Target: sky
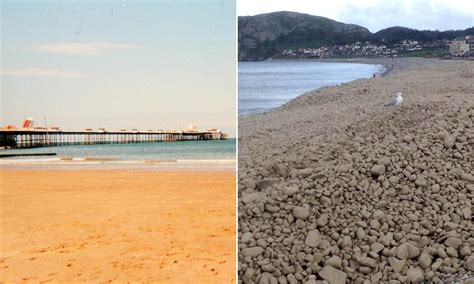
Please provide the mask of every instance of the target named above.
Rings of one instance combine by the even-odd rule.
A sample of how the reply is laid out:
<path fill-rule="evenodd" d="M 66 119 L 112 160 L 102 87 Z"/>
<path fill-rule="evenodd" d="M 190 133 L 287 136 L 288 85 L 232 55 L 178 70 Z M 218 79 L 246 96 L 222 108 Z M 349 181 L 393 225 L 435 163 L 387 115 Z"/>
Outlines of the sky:
<path fill-rule="evenodd" d="M 291 11 L 326 17 L 341 22 L 360 25 L 367 28 L 372 32 L 376 32 L 382 29 L 392 26 L 402 26 L 422 30 L 426 29 L 437 30 L 465 29 L 474 26 L 474 1 L 470 0 L 362 0 L 355 1 L 353 0 L 333 0 L 329 1 L 317 0 L 237 0 L 237 14 L 240 16 L 253 15 L 277 11 Z"/>
<path fill-rule="evenodd" d="M 235 137 L 236 93 L 236 71 L 235 2 L 225 0 L 170 1 L 63 1 L 0 1 L 1 13 L 1 43 L 0 70 L 1 74 L 0 125 L 11 124 L 18 126 L 25 117 L 34 117 L 36 126 L 58 126 L 64 129 L 76 129 L 104 127 L 108 129 L 183 129 L 194 123 L 199 129 L 218 128 Z"/>

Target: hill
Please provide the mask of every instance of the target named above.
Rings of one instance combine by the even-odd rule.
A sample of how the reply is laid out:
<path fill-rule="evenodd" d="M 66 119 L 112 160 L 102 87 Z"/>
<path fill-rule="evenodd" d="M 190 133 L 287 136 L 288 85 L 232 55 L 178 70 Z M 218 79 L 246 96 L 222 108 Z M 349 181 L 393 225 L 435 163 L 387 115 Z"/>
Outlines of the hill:
<path fill-rule="evenodd" d="M 344 44 L 368 39 L 371 35 L 368 29 L 357 25 L 347 24 L 342 23 L 323 17 L 286 11 L 250 16 L 238 17 L 238 26 L 239 60 L 252 61 L 263 60 L 270 57 L 282 49 L 306 46 L 316 46 L 340 44 Z"/>
<path fill-rule="evenodd" d="M 391 27 L 372 33 L 367 29 L 361 26 L 339 22 L 323 17 L 293 12 L 284 11 L 250 16 L 239 16 L 238 21 L 238 61 L 254 61 L 265 60 L 286 49 L 315 48 L 369 41 L 375 44 L 393 44 L 405 40 L 414 40 L 422 42 L 433 42 L 439 40 L 451 40 L 457 37 L 474 34 L 474 27 L 463 30 L 435 31 L 425 30 L 419 30 L 402 27 Z"/>
<path fill-rule="evenodd" d="M 419 30 L 395 26 L 397 27 L 392 27 L 381 30 L 375 33 L 370 37 L 370 41 L 376 43 L 384 42 L 390 44 L 399 42 L 402 40 L 415 40 L 423 42 L 430 42 L 438 40 L 446 39 L 451 40 L 457 37 L 469 35 L 474 33 L 474 28 L 470 28 L 463 30 L 434 31 L 428 30 Z"/>

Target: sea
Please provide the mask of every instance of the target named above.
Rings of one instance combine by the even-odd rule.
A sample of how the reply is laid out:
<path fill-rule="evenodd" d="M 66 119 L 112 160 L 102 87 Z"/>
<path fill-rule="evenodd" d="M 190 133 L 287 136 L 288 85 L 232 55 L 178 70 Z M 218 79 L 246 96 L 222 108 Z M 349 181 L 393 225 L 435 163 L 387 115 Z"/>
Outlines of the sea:
<path fill-rule="evenodd" d="M 369 78 L 376 74 L 383 72 L 383 65 L 377 65 L 354 63 L 337 63 L 290 60 L 268 60 L 261 62 L 239 62 L 238 67 L 238 113 L 241 115 L 264 112 L 282 105 L 294 98 L 307 92 L 326 86 L 336 85 L 358 79 L 363 78 Z"/>
<path fill-rule="evenodd" d="M 78 145 L 70 146 L 48 147 L 25 149 L 6 149 L 0 150 L 0 154 L 55 153 L 55 156 L 32 156 L 0 158 L 0 168 L 64 168 L 68 169 L 95 168 L 122 168 L 173 169 L 206 170 L 234 170 L 236 159 L 236 138 L 231 138 L 226 140 L 215 140 L 168 142 L 121 144 Z"/>

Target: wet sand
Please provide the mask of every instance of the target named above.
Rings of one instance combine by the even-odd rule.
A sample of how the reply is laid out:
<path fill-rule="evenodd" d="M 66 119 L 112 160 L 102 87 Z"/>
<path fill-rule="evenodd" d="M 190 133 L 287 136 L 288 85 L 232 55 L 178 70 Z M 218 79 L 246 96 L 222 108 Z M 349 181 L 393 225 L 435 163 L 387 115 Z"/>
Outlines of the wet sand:
<path fill-rule="evenodd" d="M 157 172 L 114 170 L 87 171 L 1 170 L 0 175 L 0 213 L 1 219 L 0 282 L 45 281 L 68 282 L 72 281 L 89 282 L 126 281 L 181 283 L 235 283 L 235 172 Z"/>

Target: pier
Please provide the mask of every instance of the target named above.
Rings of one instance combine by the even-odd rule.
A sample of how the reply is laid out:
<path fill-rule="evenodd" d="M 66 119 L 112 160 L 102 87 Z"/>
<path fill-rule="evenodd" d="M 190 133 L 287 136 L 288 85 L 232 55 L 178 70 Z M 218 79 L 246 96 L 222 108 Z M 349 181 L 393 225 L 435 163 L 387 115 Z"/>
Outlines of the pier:
<path fill-rule="evenodd" d="M 228 135 L 218 130 L 198 131 L 141 131 L 135 130 L 129 131 L 125 130 L 121 131 L 90 130 L 78 131 L 67 131 L 51 129 L 0 129 L 0 146 L 11 148 L 28 148 L 75 145 L 113 144 L 142 143 L 167 142 L 188 141 L 213 140 L 226 140 Z"/>

